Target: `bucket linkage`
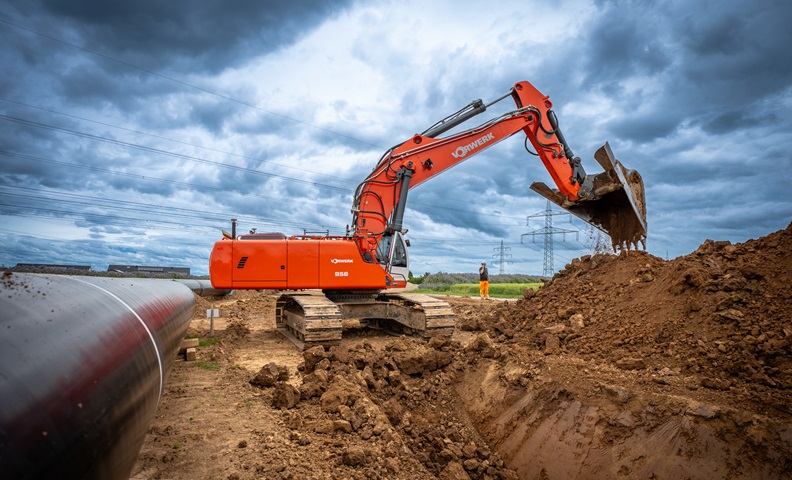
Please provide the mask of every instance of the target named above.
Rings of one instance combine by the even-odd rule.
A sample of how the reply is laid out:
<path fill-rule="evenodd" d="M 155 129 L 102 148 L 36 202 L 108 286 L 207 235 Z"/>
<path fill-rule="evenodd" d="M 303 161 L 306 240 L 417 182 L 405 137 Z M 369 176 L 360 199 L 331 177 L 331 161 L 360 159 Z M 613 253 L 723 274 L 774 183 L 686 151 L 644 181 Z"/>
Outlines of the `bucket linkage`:
<path fill-rule="evenodd" d="M 636 171 L 625 168 L 615 157 L 607 141 L 593 156 L 605 171 L 595 175 L 587 175 L 578 194 L 579 200 L 571 201 L 558 190 L 552 189 L 542 182 L 534 182 L 530 188 L 550 201 L 609 235 L 615 251 L 638 248 L 639 242 L 644 250 L 646 246 L 646 208 L 644 186 L 640 174 Z"/>

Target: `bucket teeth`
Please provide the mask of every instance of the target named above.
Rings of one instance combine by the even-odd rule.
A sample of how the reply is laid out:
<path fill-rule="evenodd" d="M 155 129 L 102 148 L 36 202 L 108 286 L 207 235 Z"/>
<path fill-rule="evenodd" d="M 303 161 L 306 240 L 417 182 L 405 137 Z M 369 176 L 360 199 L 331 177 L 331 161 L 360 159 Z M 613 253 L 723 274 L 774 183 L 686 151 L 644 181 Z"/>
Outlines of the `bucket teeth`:
<path fill-rule="evenodd" d="M 642 178 L 637 171 L 627 169 L 616 159 L 607 142 L 593 156 L 605 171 L 596 175 L 588 175 L 584 184 L 588 191 L 581 190 L 579 199 L 572 202 L 557 190 L 551 189 L 542 182 L 534 182 L 530 188 L 550 201 L 606 233 L 610 236 L 614 250 L 637 248 L 639 243 L 645 248 L 646 240 L 646 210 L 644 188 Z"/>

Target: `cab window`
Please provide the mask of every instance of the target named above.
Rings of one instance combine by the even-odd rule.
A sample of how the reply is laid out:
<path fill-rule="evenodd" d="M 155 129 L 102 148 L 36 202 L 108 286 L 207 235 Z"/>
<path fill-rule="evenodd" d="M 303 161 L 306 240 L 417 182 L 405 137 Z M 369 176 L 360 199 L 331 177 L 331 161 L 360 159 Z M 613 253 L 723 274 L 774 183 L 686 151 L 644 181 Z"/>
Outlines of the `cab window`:
<path fill-rule="evenodd" d="M 377 248 L 377 256 L 380 262 L 381 263 L 385 263 L 388 258 L 390 253 L 390 246 L 392 238 L 391 236 L 382 236 Z"/>
<path fill-rule="evenodd" d="M 403 240 L 400 236 L 395 244 L 393 252 L 393 257 L 391 261 L 391 266 L 396 267 L 407 267 L 407 257 L 406 248 Z"/>

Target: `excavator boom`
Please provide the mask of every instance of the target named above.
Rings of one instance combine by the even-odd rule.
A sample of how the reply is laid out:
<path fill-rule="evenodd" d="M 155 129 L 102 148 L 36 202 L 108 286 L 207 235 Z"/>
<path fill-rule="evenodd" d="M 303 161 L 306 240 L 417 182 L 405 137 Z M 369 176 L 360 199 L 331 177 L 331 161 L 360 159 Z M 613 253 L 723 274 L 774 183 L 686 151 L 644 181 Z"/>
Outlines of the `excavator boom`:
<path fill-rule="evenodd" d="M 533 183 L 531 189 L 611 236 L 614 249 L 645 245 L 646 217 L 643 184 L 639 174 L 622 166 L 615 158 L 607 143 L 595 153 L 595 158 L 605 171 L 596 175 L 587 175 L 580 159 L 575 156 L 562 133 L 550 99 L 527 81 L 515 83 L 509 95 L 515 101 L 516 109 L 468 130 L 442 138 L 430 136 L 440 134 L 486 111 L 487 107 L 478 99 L 455 114 L 439 122 L 426 131 L 389 150 L 357 189 L 353 206 L 353 235 L 361 240 L 361 249 L 373 257 L 380 243 L 395 231 L 401 231 L 408 190 L 487 149 L 522 130 L 551 177 L 557 189 L 552 189 L 543 183 Z"/>

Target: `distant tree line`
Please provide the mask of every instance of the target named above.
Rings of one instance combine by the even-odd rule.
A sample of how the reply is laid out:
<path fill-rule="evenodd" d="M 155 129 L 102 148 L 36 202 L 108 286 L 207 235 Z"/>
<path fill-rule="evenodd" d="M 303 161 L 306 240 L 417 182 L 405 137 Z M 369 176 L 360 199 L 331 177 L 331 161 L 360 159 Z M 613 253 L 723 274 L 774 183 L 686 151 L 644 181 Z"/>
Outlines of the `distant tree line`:
<path fill-rule="evenodd" d="M 419 277 L 414 277 L 410 271 L 409 281 L 424 288 L 434 289 L 438 287 L 461 284 L 479 283 L 479 276 L 477 273 L 452 273 L 440 272 L 432 274 L 428 272 Z M 504 274 L 496 275 L 490 274 L 490 283 L 499 284 L 512 284 L 533 283 L 542 282 L 541 277 L 522 274 Z"/>

